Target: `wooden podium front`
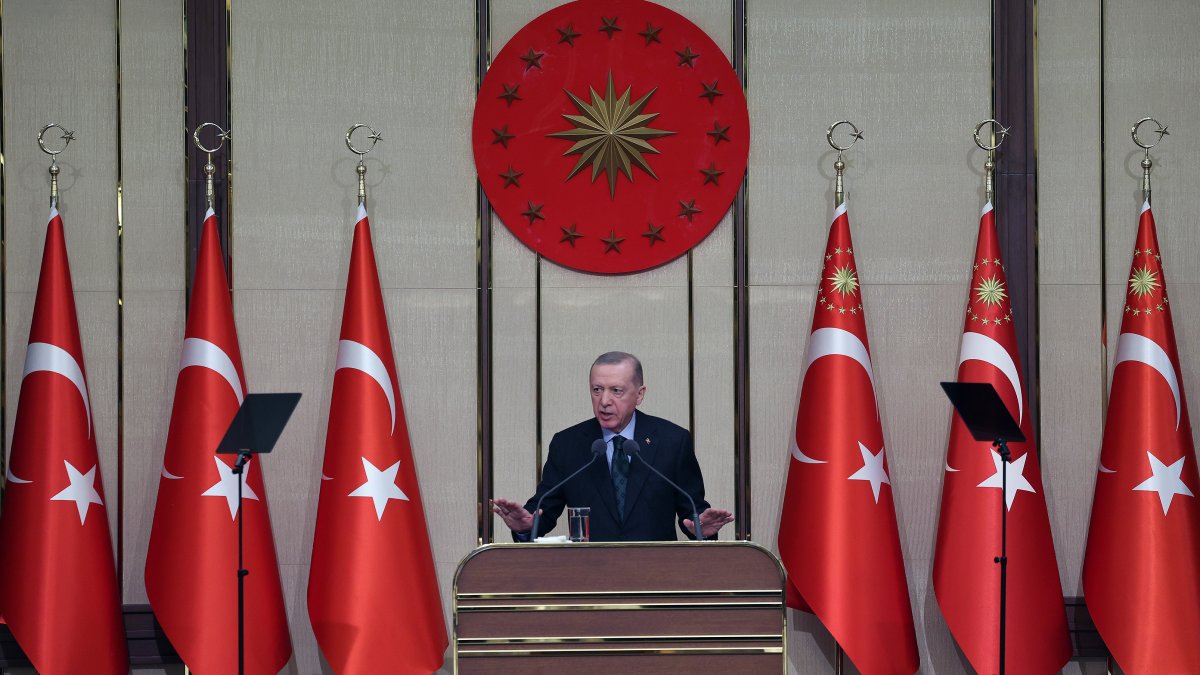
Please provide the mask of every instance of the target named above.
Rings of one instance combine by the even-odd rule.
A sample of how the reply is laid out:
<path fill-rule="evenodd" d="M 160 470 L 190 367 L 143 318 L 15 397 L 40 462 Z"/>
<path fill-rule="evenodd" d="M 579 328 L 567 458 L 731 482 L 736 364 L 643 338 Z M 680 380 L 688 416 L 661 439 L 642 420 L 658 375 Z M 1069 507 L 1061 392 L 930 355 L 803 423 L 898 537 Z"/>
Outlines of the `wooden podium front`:
<path fill-rule="evenodd" d="M 454 665 L 457 673 L 569 673 L 573 675 L 631 673 L 786 673 L 784 572 L 776 556 L 751 542 L 647 542 L 643 543 L 493 544 L 476 549 L 459 564 L 454 583 Z"/>

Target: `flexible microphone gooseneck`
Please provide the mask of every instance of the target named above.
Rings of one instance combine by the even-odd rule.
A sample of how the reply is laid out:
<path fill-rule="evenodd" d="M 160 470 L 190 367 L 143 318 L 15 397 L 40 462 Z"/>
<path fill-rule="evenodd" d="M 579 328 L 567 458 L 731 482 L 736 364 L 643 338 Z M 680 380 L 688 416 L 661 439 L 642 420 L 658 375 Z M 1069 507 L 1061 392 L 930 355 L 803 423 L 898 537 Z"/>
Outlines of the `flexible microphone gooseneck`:
<path fill-rule="evenodd" d="M 703 537 L 700 528 L 700 521 L 694 500 L 690 494 L 674 482 L 668 478 L 660 471 L 640 456 L 640 447 L 636 441 L 631 439 L 626 439 L 622 446 L 623 450 L 632 457 L 638 457 L 642 463 L 675 489 L 686 497 L 692 508 L 693 520 L 693 538 L 697 541 L 702 541 Z"/>
<path fill-rule="evenodd" d="M 547 496 L 556 491 L 577 475 L 589 467 L 600 457 L 606 455 L 607 445 L 603 439 L 596 439 L 592 444 L 590 449 L 592 454 L 592 459 L 566 478 L 542 494 L 537 503 L 534 512 L 533 526 L 531 530 L 530 539 L 531 543 L 538 538 L 538 528 L 540 520 L 542 500 Z"/>

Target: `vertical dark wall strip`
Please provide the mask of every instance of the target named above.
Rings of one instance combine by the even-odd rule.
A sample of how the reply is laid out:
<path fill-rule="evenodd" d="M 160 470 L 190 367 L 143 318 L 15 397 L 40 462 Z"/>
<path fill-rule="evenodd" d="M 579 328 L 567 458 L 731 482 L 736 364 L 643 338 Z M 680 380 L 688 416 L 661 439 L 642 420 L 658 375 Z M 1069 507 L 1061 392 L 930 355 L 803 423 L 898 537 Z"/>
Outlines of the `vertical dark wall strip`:
<path fill-rule="evenodd" d="M 123 550 L 124 520 L 123 516 L 125 475 L 124 466 L 124 449 L 125 445 L 124 424 L 124 339 L 123 287 L 124 267 L 123 213 L 123 168 L 122 139 L 123 117 L 121 42 L 121 20 L 122 4 L 120 0 L 116 0 L 116 23 L 115 30 L 116 50 L 116 96 L 116 169 L 117 177 L 116 194 L 117 304 L 117 373 L 116 378 L 117 400 L 116 416 L 117 438 L 117 500 L 116 537 L 116 572 L 120 596 L 123 597 Z"/>
<path fill-rule="evenodd" d="M 751 536 L 751 480 L 749 380 L 750 376 L 749 349 L 749 320 L 747 226 L 747 188 L 750 177 L 748 171 L 734 201 L 733 210 L 734 240 L 734 335 L 735 465 L 735 538 L 748 540 Z M 748 93 L 748 81 L 745 62 L 747 13 L 746 0 L 732 0 L 732 27 L 733 39 L 732 64 L 743 88 Z"/>
<path fill-rule="evenodd" d="M 1106 1 L 1099 0 L 1099 98 L 1098 102 L 1099 112 L 1100 167 L 1099 173 L 1100 263 L 1100 339 L 1101 343 L 1100 358 L 1102 396 L 1101 401 L 1101 421 L 1106 419 L 1108 401 L 1108 351 L 1107 308 L 1108 304 L 1107 289 L 1107 234 L 1106 199 L 1107 191 L 1106 160 L 1105 69 L 1105 15 Z"/>
<path fill-rule="evenodd" d="M 203 220 L 206 211 L 204 165 L 208 158 L 192 143 L 192 131 L 202 122 L 213 122 L 228 130 L 230 126 L 229 83 L 228 3 L 209 0 L 185 0 L 185 133 L 184 137 L 187 172 L 186 228 L 187 232 L 187 286 L 189 299 Z M 232 277 L 228 231 L 230 226 L 228 196 L 229 146 L 227 142 L 223 151 L 212 155 L 216 168 L 214 184 L 216 213 L 226 260 L 227 276 Z M 205 144 L 216 143 L 212 136 L 204 136 Z"/>
<path fill-rule="evenodd" d="M 477 457 L 478 539 L 480 544 L 493 542 L 493 519 L 488 505 L 493 496 L 492 371 L 491 208 L 481 185 L 477 181 L 477 246 L 477 307 L 478 435 L 479 449 Z M 490 0 L 476 0 L 476 86 L 477 90 L 486 74 L 490 59 L 490 22 L 489 18 Z"/>
<path fill-rule="evenodd" d="M 1012 130 L 998 152 L 996 174 L 996 217 L 1000 242 L 1005 262 L 1020 354 L 1023 366 L 1030 412 L 1036 438 L 1040 424 L 1039 390 L 1037 255 L 1037 190 L 1035 67 L 1035 0 L 993 0 L 993 116 Z"/>

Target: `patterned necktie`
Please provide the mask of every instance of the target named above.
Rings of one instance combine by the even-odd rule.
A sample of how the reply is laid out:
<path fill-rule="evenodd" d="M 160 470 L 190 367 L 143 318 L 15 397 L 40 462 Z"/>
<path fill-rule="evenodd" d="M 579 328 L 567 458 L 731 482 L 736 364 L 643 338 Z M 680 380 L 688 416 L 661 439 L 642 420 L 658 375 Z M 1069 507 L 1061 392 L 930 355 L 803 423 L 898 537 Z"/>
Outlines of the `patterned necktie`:
<path fill-rule="evenodd" d="M 620 519 L 623 521 L 625 512 L 625 501 L 630 465 L 630 459 L 628 455 L 623 449 L 624 438 L 619 435 L 613 437 L 613 455 L 611 476 L 615 492 L 616 503 Z"/>

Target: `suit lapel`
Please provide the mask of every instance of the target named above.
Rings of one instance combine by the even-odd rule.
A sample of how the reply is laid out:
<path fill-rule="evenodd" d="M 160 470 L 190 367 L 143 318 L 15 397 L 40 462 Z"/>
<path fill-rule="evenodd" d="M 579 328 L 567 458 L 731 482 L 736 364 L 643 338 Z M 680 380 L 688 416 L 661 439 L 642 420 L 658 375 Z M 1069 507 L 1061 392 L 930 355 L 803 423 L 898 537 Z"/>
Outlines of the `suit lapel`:
<path fill-rule="evenodd" d="M 645 464 L 653 462 L 657 451 L 655 443 L 656 428 L 651 417 L 639 412 L 637 416 L 634 431 L 634 439 L 640 447 L 640 457 L 631 463 L 630 473 L 626 496 L 625 508 L 627 517 L 636 502 L 647 478 L 652 473 Z"/>

